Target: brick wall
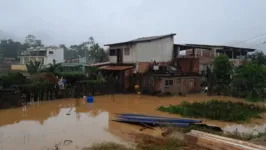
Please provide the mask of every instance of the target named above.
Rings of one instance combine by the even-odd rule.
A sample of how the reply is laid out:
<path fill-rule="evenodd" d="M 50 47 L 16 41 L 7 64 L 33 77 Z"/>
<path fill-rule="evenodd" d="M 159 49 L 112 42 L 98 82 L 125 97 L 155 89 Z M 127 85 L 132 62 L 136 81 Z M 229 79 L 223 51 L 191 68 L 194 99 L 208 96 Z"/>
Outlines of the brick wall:
<path fill-rule="evenodd" d="M 180 67 L 181 67 L 180 69 L 184 72 L 199 72 L 199 58 L 179 58 L 175 60 Z"/>
<path fill-rule="evenodd" d="M 192 77 L 161 77 L 158 79 L 154 79 L 154 77 L 147 77 L 143 78 L 142 86 L 151 87 L 153 87 L 153 91 L 155 91 L 168 92 L 173 94 L 184 93 L 195 93 L 200 92 L 200 77 L 198 76 L 194 76 Z M 173 85 L 165 86 L 166 79 L 167 80 L 173 80 Z M 189 85 L 191 81 L 193 81 L 192 86 Z M 153 85 L 153 86 L 146 84 L 148 83 L 152 83 Z M 151 82 L 147 80 L 153 80 L 155 81 Z"/>

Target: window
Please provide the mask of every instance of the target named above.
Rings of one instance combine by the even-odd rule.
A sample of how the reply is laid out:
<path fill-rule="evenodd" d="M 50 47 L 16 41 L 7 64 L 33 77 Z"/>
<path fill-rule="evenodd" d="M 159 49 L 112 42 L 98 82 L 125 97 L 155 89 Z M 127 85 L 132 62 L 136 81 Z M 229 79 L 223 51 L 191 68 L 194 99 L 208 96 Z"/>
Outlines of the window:
<path fill-rule="evenodd" d="M 54 52 L 53 51 L 49 51 L 49 54 L 54 54 Z"/>
<path fill-rule="evenodd" d="M 195 88 L 194 87 L 194 83 L 195 85 L 194 79 L 190 79 L 189 81 L 188 79 L 188 85 L 189 89 Z"/>
<path fill-rule="evenodd" d="M 115 56 L 116 55 L 115 52 L 116 52 L 115 49 L 110 49 L 109 52 L 109 56 Z"/>
<path fill-rule="evenodd" d="M 130 49 L 128 48 L 124 48 L 124 55 L 130 55 Z"/>
<path fill-rule="evenodd" d="M 165 80 L 165 85 L 166 87 L 174 85 L 173 84 L 173 80 Z"/>

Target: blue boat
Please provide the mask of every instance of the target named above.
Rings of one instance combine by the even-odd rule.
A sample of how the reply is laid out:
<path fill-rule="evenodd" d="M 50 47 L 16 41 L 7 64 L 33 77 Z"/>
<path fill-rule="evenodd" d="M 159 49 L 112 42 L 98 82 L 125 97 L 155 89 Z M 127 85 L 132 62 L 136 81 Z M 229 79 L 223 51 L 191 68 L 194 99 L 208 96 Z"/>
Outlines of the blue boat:
<path fill-rule="evenodd" d="M 118 120 L 113 120 L 113 121 L 126 123 L 135 124 L 144 124 L 152 126 L 167 126 L 182 127 L 186 127 L 190 126 L 190 123 L 173 123 L 159 122 L 146 120 L 130 119 L 116 119 Z"/>
<path fill-rule="evenodd" d="M 117 118 L 126 119 L 136 119 L 144 121 L 147 121 L 162 122 L 179 123 L 200 123 L 203 121 L 199 120 L 185 119 L 174 118 L 162 117 L 153 116 L 143 115 L 138 115 L 126 114 L 122 114 L 116 117 L 119 117 Z"/>

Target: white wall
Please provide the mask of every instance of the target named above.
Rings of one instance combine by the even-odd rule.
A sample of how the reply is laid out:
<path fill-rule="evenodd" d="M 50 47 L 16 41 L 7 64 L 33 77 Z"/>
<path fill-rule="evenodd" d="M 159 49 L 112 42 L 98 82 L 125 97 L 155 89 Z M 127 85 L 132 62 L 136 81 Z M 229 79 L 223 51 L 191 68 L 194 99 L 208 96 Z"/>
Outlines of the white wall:
<path fill-rule="evenodd" d="M 109 62 L 112 63 L 117 63 L 117 56 L 109 56 Z"/>
<path fill-rule="evenodd" d="M 171 61 L 173 52 L 174 41 L 173 37 L 167 37 L 165 38 L 156 40 L 149 42 L 145 42 L 137 43 L 136 46 L 136 60 L 139 62 L 150 62 L 152 59 L 152 61 L 163 62 Z"/>
<path fill-rule="evenodd" d="M 110 49 L 123 49 L 123 59 L 123 63 L 127 63 L 146 62 L 154 61 L 160 62 L 164 62 L 171 61 L 172 59 L 173 50 L 174 42 L 174 38 L 172 37 L 167 37 L 165 38 L 156 40 L 148 42 L 142 42 L 131 45 L 111 46 L 110 45 Z M 109 61 L 112 63 L 116 63 L 117 61 L 117 57 L 115 56 L 109 56 Z M 130 53 L 129 55 L 125 55 L 124 50 L 124 48 L 126 48 L 128 47 L 130 51 Z"/>
<path fill-rule="evenodd" d="M 135 63 L 136 61 L 136 53 L 135 55 L 136 50 L 134 49 L 136 49 L 136 45 L 122 45 L 118 46 L 111 46 L 110 49 L 119 49 L 123 50 L 122 55 L 123 53 L 123 63 Z M 112 63 L 117 63 L 117 56 L 109 56 L 109 61 Z M 125 48 L 129 48 L 129 55 L 125 55 L 124 50 Z"/>
<path fill-rule="evenodd" d="M 44 61 L 44 65 L 46 65 L 50 63 L 53 63 L 53 59 L 55 59 L 56 63 L 59 63 L 64 62 L 64 49 L 62 48 L 51 48 L 47 49 L 47 56 L 45 60 Z M 52 51 L 53 53 L 54 54 L 49 54 L 49 51 Z"/>
<path fill-rule="evenodd" d="M 136 52 L 136 44 L 132 45 L 130 45 L 129 48 L 129 55 L 125 55 L 124 50 L 123 51 L 123 63 L 135 63 L 137 61 Z"/>
<path fill-rule="evenodd" d="M 62 48 L 48 48 L 46 54 L 46 56 L 23 56 L 20 58 L 20 62 L 23 64 L 26 64 L 25 59 L 32 60 L 41 61 L 42 58 L 44 60 L 43 65 L 46 65 L 50 63 L 53 63 L 53 59 L 55 59 L 57 64 L 58 63 L 64 62 L 64 49 Z M 54 54 L 49 54 L 49 51 L 52 51 L 53 53 Z"/>

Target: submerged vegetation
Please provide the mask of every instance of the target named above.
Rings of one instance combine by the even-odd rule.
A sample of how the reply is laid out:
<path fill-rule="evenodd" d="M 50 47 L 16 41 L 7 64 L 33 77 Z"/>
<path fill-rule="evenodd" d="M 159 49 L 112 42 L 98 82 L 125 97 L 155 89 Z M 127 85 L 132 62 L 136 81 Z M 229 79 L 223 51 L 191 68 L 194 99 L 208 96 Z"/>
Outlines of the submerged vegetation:
<path fill-rule="evenodd" d="M 179 114 L 186 117 L 203 118 L 211 119 L 216 120 L 228 121 L 232 122 L 247 121 L 252 118 L 259 118 L 261 113 L 266 112 L 265 108 L 262 108 L 258 106 L 251 104 L 247 104 L 238 102 L 238 103 L 229 102 L 214 100 L 209 100 L 211 101 L 199 102 L 190 103 L 188 102 L 183 102 L 179 105 L 171 105 L 167 107 L 163 106 L 161 106 L 157 109 L 160 111 L 167 112 L 174 114 Z"/>

